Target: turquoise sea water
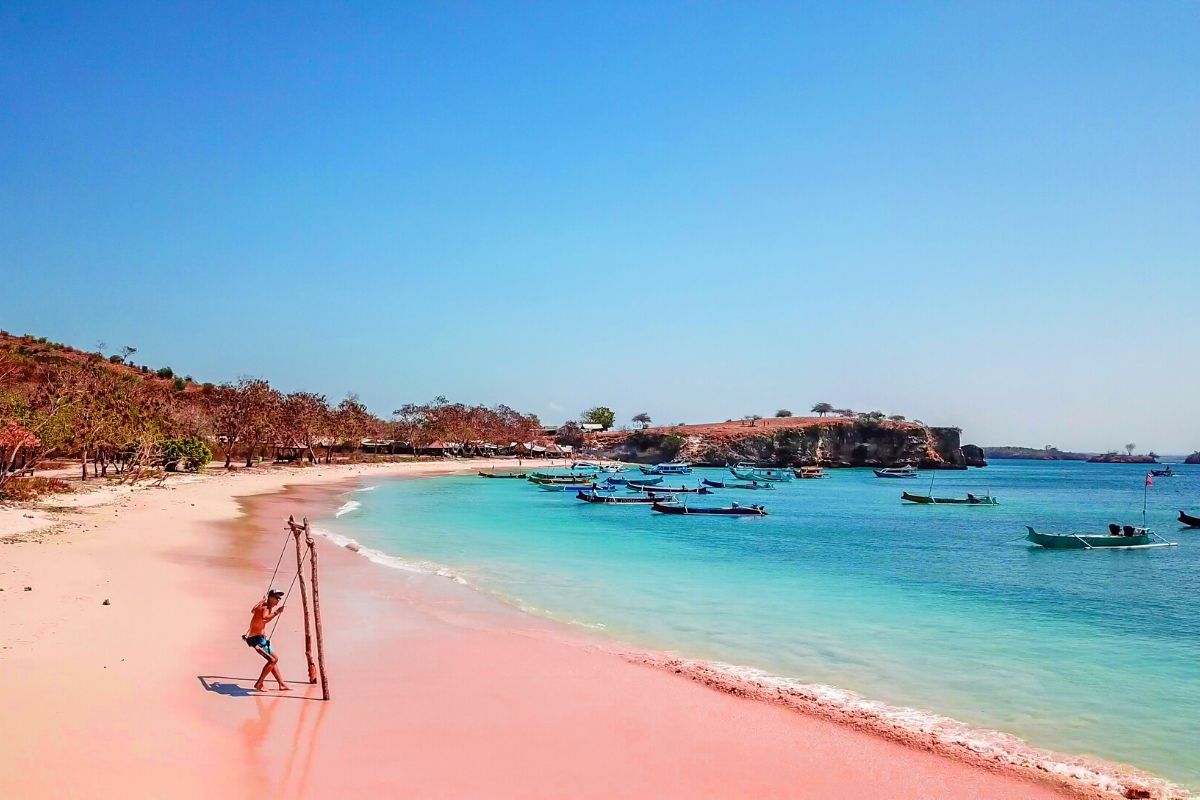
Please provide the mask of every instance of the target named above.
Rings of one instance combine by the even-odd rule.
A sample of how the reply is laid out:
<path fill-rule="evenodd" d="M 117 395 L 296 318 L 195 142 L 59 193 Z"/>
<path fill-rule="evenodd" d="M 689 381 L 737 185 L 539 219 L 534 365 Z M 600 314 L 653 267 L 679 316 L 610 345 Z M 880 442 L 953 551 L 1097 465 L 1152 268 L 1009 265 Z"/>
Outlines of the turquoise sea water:
<path fill-rule="evenodd" d="M 1150 494 L 1149 524 L 1179 547 L 1115 552 L 1045 551 L 1016 541 L 1028 523 L 1047 531 L 1099 531 L 1108 522 L 1140 523 L 1144 468 L 1135 465 L 1002 461 L 980 471 L 938 473 L 934 492 L 942 496 L 993 490 L 1000 507 L 926 507 L 900 503 L 901 489 L 924 493 L 930 480 L 881 480 L 867 470 L 831 471 L 829 479 L 787 483 L 774 492 L 722 491 L 692 503 L 765 502 L 771 515 L 764 518 L 675 517 L 654 514 L 646 507 L 583 504 L 569 494 L 542 492 L 529 483 L 464 476 L 381 482 L 374 491 L 356 492 L 339 517 L 322 521 L 322 526 L 403 559 L 446 567 L 515 604 L 632 644 L 676 651 L 683 656 L 754 667 L 795 681 L 835 685 L 887 703 L 930 710 L 975 725 L 1012 733 L 1040 746 L 1128 763 L 1200 789 L 1200 531 L 1181 530 L 1174 517 L 1180 507 L 1200 515 L 1200 467 L 1176 466 L 1180 477 L 1156 479 Z M 697 470 L 686 482 L 727 476 L 721 470 Z"/>

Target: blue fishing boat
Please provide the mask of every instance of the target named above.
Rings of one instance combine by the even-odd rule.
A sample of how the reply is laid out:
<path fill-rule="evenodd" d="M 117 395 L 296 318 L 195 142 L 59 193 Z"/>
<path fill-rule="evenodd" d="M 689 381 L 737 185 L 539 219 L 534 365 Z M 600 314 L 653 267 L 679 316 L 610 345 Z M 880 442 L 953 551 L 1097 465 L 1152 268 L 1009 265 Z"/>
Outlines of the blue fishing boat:
<path fill-rule="evenodd" d="M 651 486 L 663 483 L 664 478 L 660 477 L 654 478 L 643 478 L 637 479 L 609 477 L 604 480 L 605 484 L 614 486 L 621 485 L 626 485 L 632 482 L 644 486 Z"/>

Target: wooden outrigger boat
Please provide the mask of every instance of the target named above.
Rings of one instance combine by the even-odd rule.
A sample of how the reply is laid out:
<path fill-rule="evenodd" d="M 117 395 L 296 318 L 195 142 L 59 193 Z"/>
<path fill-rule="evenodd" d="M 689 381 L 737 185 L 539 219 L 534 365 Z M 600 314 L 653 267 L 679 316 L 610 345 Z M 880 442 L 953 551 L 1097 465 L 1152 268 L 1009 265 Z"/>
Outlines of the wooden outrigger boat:
<path fill-rule="evenodd" d="M 711 490 L 707 487 L 703 486 L 697 487 L 672 487 L 650 486 L 636 486 L 631 484 L 627 487 L 631 491 L 662 495 L 673 494 L 712 494 Z"/>
<path fill-rule="evenodd" d="M 918 473 L 915 467 L 911 465 L 906 466 L 881 468 L 872 470 L 877 478 L 913 478 L 918 477 Z"/>
<path fill-rule="evenodd" d="M 588 471 L 602 473 L 619 473 L 625 471 L 625 466 L 619 463 L 613 462 L 574 461 L 571 466 L 572 471 Z"/>
<path fill-rule="evenodd" d="M 641 478 L 637 479 L 609 477 L 604 480 L 605 484 L 610 485 L 627 485 L 631 483 L 643 486 L 651 486 L 661 484 L 664 479 L 663 477 L 651 478 Z"/>
<path fill-rule="evenodd" d="M 640 467 L 640 471 L 644 474 L 649 475 L 677 475 L 690 474 L 693 470 L 689 463 L 661 463 L 653 466 L 644 466 Z"/>
<path fill-rule="evenodd" d="M 1195 528 L 1200 528 L 1200 517 L 1191 516 L 1181 510 L 1179 513 L 1178 521 L 1185 526 Z"/>
<path fill-rule="evenodd" d="M 744 462 L 728 468 L 732 475 L 742 480 L 753 481 L 785 482 L 793 480 L 792 470 L 781 468 L 759 467 Z"/>
<path fill-rule="evenodd" d="M 768 483 L 762 483 L 754 482 L 744 483 L 713 481 L 705 478 L 702 482 L 705 486 L 713 488 L 728 489 L 767 490 L 775 490 L 774 486 Z"/>
<path fill-rule="evenodd" d="M 805 466 L 798 468 L 794 468 L 792 471 L 795 477 L 801 479 L 818 479 L 828 477 L 823 474 L 823 468 L 819 466 Z"/>
<path fill-rule="evenodd" d="M 603 504 L 626 505 L 650 505 L 660 501 L 659 497 L 654 495 L 640 496 L 634 496 L 626 495 L 622 496 L 598 494 L 590 491 L 580 491 L 577 495 L 578 499 L 585 502 Z"/>
<path fill-rule="evenodd" d="M 1105 549 L 1141 549 L 1174 546 L 1178 543 L 1167 541 L 1157 534 L 1145 527 L 1111 524 L 1108 534 L 1052 534 L 1040 533 L 1028 525 L 1025 540 L 1048 549 L 1077 549 L 1082 550 Z"/>
<path fill-rule="evenodd" d="M 487 478 L 510 479 L 527 479 L 527 473 L 491 473 L 483 471 L 479 471 L 479 476 Z"/>
<path fill-rule="evenodd" d="M 920 504 L 949 505 L 990 506 L 998 506 L 998 500 L 989 494 L 981 496 L 968 493 L 966 498 L 942 498 L 925 495 L 914 495 L 904 490 L 901 497 L 902 501 Z"/>
<path fill-rule="evenodd" d="M 556 484 L 587 483 L 595 480 L 596 475 L 588 473 L 572 474 L 538 473 L 536 472 L 528 476 L 528 481 L 539 484 Z"/>
<path fill-rule="evenodd" d="M 664 514 L 683 515 L 717 515 L 740 516 L 766 516 L 767 512 L 762 505 L 749 506 L 741 506 L 737 504 L 727 507 L 691 507 L 681 504 L 667 504 L 656 502 L 652 506 L 653 511 Z"/>
<path fill-rule="evenodd" d="M 611 492 L 615 491 L 615 487 L 607 487 L 592 483 L 575 483 L 571 484 L 551 483 L 545 484 L 538 484 L 538 488 L 544 491 L 559 492 Z"/>

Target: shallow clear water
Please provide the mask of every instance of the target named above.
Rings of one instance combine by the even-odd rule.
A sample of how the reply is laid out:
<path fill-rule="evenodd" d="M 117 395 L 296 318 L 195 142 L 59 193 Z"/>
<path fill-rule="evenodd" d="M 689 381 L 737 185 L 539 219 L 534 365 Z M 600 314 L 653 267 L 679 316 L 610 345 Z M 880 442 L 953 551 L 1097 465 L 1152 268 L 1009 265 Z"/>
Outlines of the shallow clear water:
<path fill-rule="evenodd" d="M 1000 507 L 926 507 L 900 503 L 901 489 L 925 493 L 930 479 L 881 480 L 867 470 L 834 470 L 826 480 L 795 481 L 770 492 L 724 491 L 692 503 L 765 502 L 771 515 L 765 518 L 673 517 L 653 513 L 645 506 L 612 507 L 581 503 L 569 494 L 544 492 L 525 482 L 465 476 L 382 482 L 376 490 L 352 495 L 361 505 L 321 524 L 398 557 L 439 564 L 527 609 L 600 630 L 621 641 L 676 651 L 685 656 L 755 667 L 796 681 L 832 684 L 893 704 L 918 707 L 1021 736 L 1036 745 L 1127 762 L 1198 789 L 1200 780 L 1200 531 L 1182 531 L 1174 519 L 1180 507 L 1200 515 L 1200 467 L 1175 466 L 1181 477 L 1156 479 L 1150 494 L 1149 524 L 1179 547 L 1136 551 L 1045 551 L 1017 541 L 1027 523 L 1048 531 L 1099 532 L 1107 522 L 1140 523 L 1144 467 L 1002 460 L 983 470 L 939 473 L 934 493 L 944 496 L 993 490 Z M 727 476 L 719 470 L 697 470 L 686 482 Z"/>

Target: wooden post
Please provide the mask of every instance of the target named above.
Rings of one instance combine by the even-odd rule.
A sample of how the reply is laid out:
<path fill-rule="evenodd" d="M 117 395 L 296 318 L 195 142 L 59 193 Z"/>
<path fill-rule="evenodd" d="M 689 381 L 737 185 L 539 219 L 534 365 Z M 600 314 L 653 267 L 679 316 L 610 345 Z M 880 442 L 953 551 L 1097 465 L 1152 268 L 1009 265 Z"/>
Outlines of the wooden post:
<path fill-rule="evenodd" d="M 317 672 L 312 653 L 312 639 L 306 585 L 302 569 L 302 556 L 300 535 L 305 529 L 295 523 L 293 518 L 289 517 L 289 526 L 295 539 L 297 571 L 303 608 L 305 641 L 305 652 L 308 671 L 309 683 L 314 685 L 317 681 Z"/>
<path fill-rule="evenodd" d="M 317 554 L 308 521 L 305 516 L 303 526 L 310 556 L 310 565 L 312 577 L 313 610 L 316 634 L 317 655 L 323 699 L 327 701 L 330 697 L 326 669 L 324 660 L 323 637 L 320 610 Z"/>

